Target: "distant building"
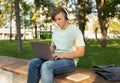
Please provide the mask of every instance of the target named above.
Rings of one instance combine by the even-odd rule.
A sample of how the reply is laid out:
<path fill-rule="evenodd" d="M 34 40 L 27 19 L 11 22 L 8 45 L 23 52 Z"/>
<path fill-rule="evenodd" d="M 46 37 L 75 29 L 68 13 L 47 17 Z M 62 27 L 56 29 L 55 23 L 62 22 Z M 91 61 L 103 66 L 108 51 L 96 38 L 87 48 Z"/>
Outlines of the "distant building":
<path fill-rule="evenodd" d="M 21 38 L 24 39 L 33 39 L 33 30 L 31 29 L 21 29 Z M 0 39 L 9 39 L 10 37 L 10 28 L 0 28 Z M 15 39 L 16 37 L 16 29 L 12 29 L 12 39 Z"/>

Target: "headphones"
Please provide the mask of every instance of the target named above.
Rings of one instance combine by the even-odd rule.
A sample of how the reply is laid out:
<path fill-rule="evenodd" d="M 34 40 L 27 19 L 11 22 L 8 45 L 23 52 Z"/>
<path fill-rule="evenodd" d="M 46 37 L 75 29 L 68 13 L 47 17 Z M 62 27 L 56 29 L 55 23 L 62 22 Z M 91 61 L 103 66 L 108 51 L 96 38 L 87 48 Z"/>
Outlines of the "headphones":
<path fill-rule="evenodd" d="M 68 20 L 69 18 L 68 12 L 66 8 L 63 8 L 63 12 L 65 13 L 65 19 Z"/>

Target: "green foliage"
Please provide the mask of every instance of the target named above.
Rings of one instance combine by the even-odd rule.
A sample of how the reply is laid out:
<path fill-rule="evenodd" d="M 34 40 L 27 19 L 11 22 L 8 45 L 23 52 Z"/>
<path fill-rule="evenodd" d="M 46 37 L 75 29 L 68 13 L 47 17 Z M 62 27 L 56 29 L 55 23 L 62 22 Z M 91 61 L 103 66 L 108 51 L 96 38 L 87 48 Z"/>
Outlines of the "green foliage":
<path fill-rule="evenodd" d="M 101 14 L 103 18 L 113 17 L 118 14 L 117 12 L 119 11 L 118 8 L 115 7 L 119 4 L 120 4 L 120 0 L 106 0 L 101 10 Z"/>
<path fill-rule="evenodd" d="M 92 2 L 91 2 L 88 0 L 80 0 L 82 1 L 78 0 L 77 0 L 78 2 L 78 10 L 82 11 L 86 14 L 90 14 L 92 9 Z"/>
<path fill-rule="evenodd" d="M 44 33 L 46 34 L 42 34 L 41 37 L 43 39 L 51 39 L 51 37 L 52 35 L 48 33 Z"/>
<path fill-rule="evenodd" d="M 0 15 L 0 27 L 3 26 L 5 20 L 1 14 Z"/>
<path fill-rule="evenodd" d="M 10 16 L 11 8 L 11 4 L 9 0 L 0 0 L 0 27 L 3 27 L 5 25 L 6 21 L 10 20 Z"/>
<path fill-rule="evenodd" d="M 49 0 L 34 0 L 35 2 L 35 3 L 37 10 L 42 6 L 45 7 L 47 7 L 49 11 L 48 12 L 50 13 L 47 13 L 48 15 L 51 14 L 52 11 L 55 6 L 54 5 L 53 1 Z"/>
<path fill-rule="evenodd" d="M 26 28 L 30 26 L 31 25 L 33 21 L 32 22 L 31 18 L 33 14 L 33 11 L 35 8 L 33 4 L 27 4 L 24 0 L 20 0 L 20 5 L 21 9 L 20 7 L 21 20 L 20 18 L 21 22 L 22 25 L 21 26 L 22 28 Z"/>
<path fill-rule="evenodd" d="M 92 9 L 92 2 L 87 1 L 86 4 L 84 11 L 88 14 L 90 14 Z"/>
<path fill-rule="evenodd" d="M 109 25 L 109 26 L 112 30 L 111 29 L 111 33 L 118 34 L 120 34 L 120 23 L 118 22 L 111 22 Z"/>
<path fill-rule="evenodd" d="M 37 9 L 39 9 L 40 5 L 42 5 L 44 2 L 44 0 L 34 0 L 34 2 L 36 6 Z"/>
<path fill-rule="evenodd" d="M 27 15 L 27 14 L 29 11 L 31 7 L 29 7 L 31 6 L 25 3 L 27 2 L 21 1 L 21 9 L 22 7 L 21 11 L 24 16 Z"/>
<path fill-rule="evenodd" d="M 41 22 L 46 23 L 52 22 L 50 21 L 52 20 L 48 17 L 51 17 L 51 15 L 53 11 L 53 10 L 55 7 L 55 5 L 53 1 L 49 0 L 34 0 L 35 2 L 36 9 L 39 13 L 41 15 L 47 17 Z M 40 23 L 39 21 L 38 23 Z M 41 11 L 42 11 L 42 12 L 41 13 Z M 36 16 L 36 18 L 37 18 L 37 17 Z M 41 17 L 40 16 L 40 18 L 41 18 Z"/>

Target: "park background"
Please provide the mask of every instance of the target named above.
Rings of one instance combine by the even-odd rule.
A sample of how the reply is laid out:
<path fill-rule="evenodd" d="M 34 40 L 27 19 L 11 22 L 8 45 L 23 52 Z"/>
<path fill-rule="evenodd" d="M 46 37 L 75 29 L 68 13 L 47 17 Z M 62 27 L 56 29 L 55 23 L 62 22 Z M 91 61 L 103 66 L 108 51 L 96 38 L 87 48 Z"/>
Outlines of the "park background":
<path fill-rule="evenodd" d="M 51 43 L 51 37 L 52 31 L 55 27 L 54 23 L 51 19 L 51 14 L 54 8 L 58 6 L 62 6 L 68 9 L 70 23 L 76 24 L 82 32 L 84 36 L 86 47 L 85 56 L 81 58 L 79 58 L 79 61 L 77 65 L 79 67 L 90 68 L 95 65 L 106 65 L 115 64 L 120 65 L 119 54 L 120 56 L 120 47 L 119 43 L 120 39 L 120 1 L 118 0 L 35 0 L 31 1 L 23 0 L 0 0 L 0 55 L 3 56 L 7 56 L 21 58 L 30 59 L 34 58 L 34 55 L 33 51 L 31 47 L 31 42 L 35 41 L 40 42 L 46 42 Z"/>

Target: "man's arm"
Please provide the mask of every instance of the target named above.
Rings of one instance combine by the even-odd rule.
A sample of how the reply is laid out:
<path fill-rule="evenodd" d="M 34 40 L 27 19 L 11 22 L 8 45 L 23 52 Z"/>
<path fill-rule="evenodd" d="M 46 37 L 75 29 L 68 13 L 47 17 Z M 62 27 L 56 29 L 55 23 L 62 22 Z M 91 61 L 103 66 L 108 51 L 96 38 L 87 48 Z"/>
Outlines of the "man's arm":
<path fill-rule="evenodd" d="M 52 54 L 53 54 L 56 48 L 55 45 L 51 45 L 50 48 Z"/>
<path fill-rule="evenodd" d="M 77 48 L 76 46 L 76 51 L 68 53 L 63 54 L 59 54 L 55 53 L 54 55 L 55 59 L 64 58 L 68 58 L 73 59 L 78 58 L 84 56 L 85 48 L 85 46 L 78 46 Z"/>

